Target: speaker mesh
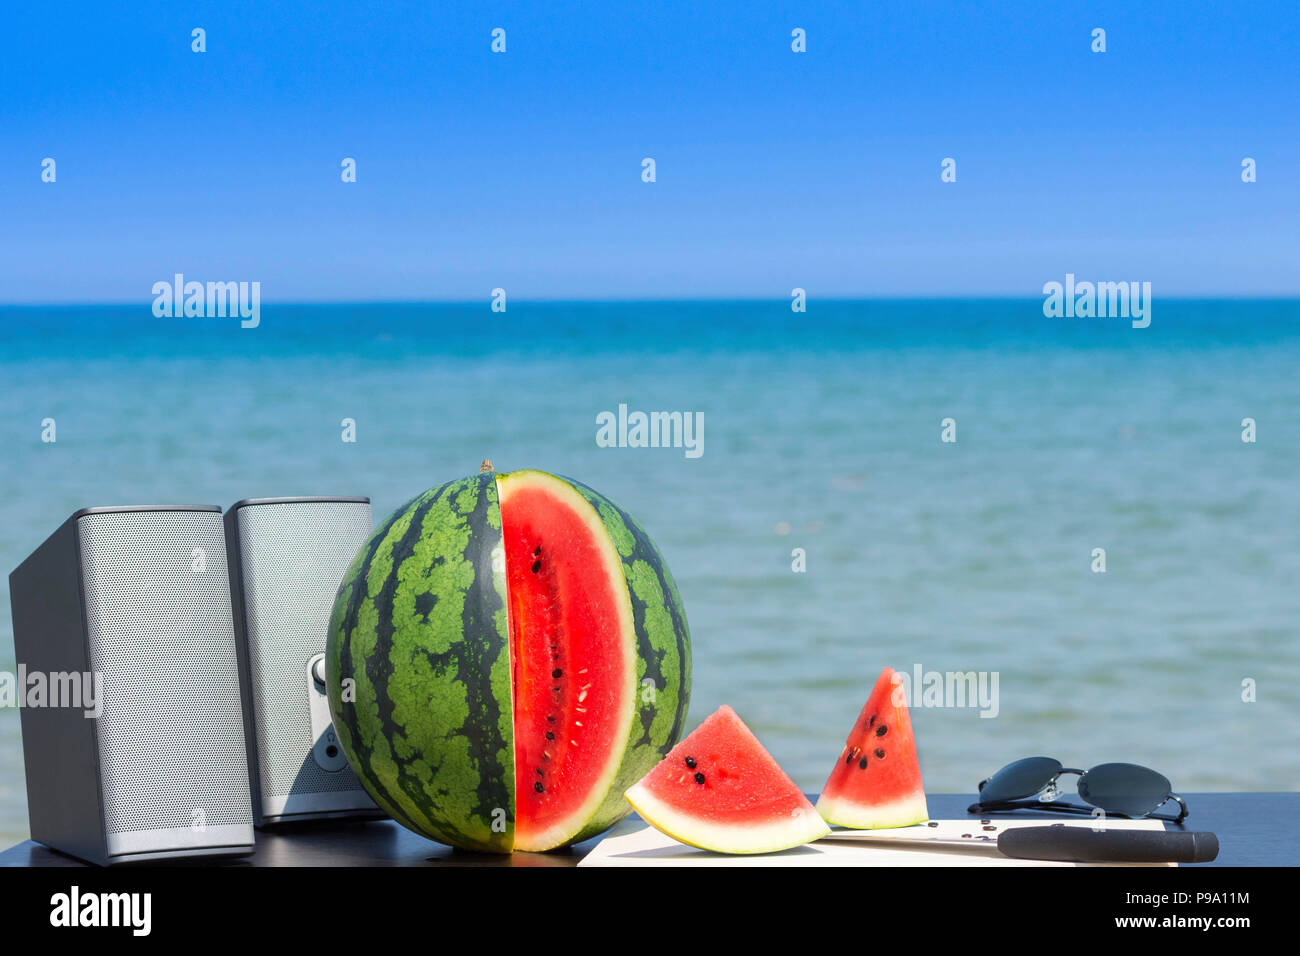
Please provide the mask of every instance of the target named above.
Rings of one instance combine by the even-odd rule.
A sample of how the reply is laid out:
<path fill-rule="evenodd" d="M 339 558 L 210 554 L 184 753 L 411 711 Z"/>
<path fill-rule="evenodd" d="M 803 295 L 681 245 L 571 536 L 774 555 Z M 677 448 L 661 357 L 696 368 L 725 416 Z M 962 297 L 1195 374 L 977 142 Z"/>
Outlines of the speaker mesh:
<path fill-rule="evenodd" d="M 97 725 L 107 832 L 115 833 L 161 828 L 252 824 L 244 748 L 237 663 L 222 520 L 218 512 L 144 511 L 85 515 L 79 521 L 84 594 L 91 667 L 103 677 L 103 708 Z"/>
<path fill-rule="evenodd" d="M 262 793 L 267 796 L 360 790 L 361 785 L 349 767 L 333 772 L 323 770 L 310 755 L 313 744 L 309 693 L 305 682 L 307 661 L 324 651 L 332 606 L 345 572 L 372 529 L 371 507 L 365 502 L 290 502 L 247 505 L 240 509 L 238 519 L 252 695 Z"/>

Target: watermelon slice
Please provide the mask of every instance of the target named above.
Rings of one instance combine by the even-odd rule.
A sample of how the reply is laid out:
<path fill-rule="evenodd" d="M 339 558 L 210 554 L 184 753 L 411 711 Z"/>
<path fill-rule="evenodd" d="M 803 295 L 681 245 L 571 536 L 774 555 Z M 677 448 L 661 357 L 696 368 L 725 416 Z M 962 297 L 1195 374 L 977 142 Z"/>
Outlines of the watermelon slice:
<path fill-rule="evenodd" d="M 816 808 L 827 822 L 839 826 L 861 829 L 901 827 L 927 821 L 928 812 L 910 719 L 899 674 L 887 666 L 877 681 L 823 789 Z"/>
<path fill-rule="evenodd" d="M 789 849 L 826 836 L 831 832 L 808 800 L 731 708 L 724 705 L 674 748 L 653 770 L 626 792 L 626 798 L 646 822 L 680 842 L 703 849 L 732 854 L 753 854 Z"/>

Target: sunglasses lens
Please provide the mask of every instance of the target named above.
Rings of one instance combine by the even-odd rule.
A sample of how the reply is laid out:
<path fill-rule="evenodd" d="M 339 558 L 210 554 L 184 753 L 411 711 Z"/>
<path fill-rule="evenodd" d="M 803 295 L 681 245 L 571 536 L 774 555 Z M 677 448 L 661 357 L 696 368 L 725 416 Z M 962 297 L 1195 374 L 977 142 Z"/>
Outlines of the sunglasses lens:
<path fill-rule="evenodd" d="M 993 775 L 979 792 L 980 803 L 988 804 L 1031 797 L 1039 792 L 1062 768 L 1061 763 L 1053 758 L 1039 757 L 1030 757 L 1008 764 Z"/>
<path fill-rule="evenodd" d="M 1081 777 L 1078 784 L 1079 795 L 1088 803 L 1105 810 L 1135 817 L 1150 813 L 1166 800 L 1172 789 L 1169 779 L 1151 769 L 1128 763 L 1109 763 L 1096 766 Z"/>

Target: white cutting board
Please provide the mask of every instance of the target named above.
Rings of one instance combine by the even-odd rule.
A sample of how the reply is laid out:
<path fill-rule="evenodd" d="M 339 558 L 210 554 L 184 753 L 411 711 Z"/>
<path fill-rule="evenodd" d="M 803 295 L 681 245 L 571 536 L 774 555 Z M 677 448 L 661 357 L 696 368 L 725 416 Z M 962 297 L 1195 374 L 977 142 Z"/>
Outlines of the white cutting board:
<path fill-rule="evenodd" d="M 724 855 L 679 844 L 633 815 L 620 823 L 578 864 L 584 866 L 1022 866 L 1131 865 L 1127 864 L 1081 864 L 1011 859 L 990 850 L 980 852 L 960 849 L 938 850 L 903 848 L 894 849 L 874 844 L 822 841 L 776 853 L 749 855 Z M 959 839 L 966 833 L 973 838 L 984 835 L 995 838 L 1004 829 L 1060 823 L 1070 826 L 1093 827 L 1098 821 L 1088 818 L 1065 821 L 991 817 L 990 824 L 998 829 L 986 832 L 978 819 L 939 820 L 937 828 L 925 825 L 878 831 L 835 831 L 844 833 L 867 832 L 887 838 L 924 838 Z M 1163 830 L 1162 821 L 1109 819 L 1104 824 L 1109 829 Z"/>

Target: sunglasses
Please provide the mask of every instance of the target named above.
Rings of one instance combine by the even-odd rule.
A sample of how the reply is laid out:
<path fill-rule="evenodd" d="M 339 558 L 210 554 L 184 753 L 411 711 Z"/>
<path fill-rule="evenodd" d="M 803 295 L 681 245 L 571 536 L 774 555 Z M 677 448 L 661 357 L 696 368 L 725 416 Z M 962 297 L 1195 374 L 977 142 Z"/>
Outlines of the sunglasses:
<path fill-rule="evenodd" d="M 1172 792 L 1170 780 L 1155 771 L 1135 764 L 1121 763 L 1100 764 L 1086 771 L 1066 768 L 1056 759 L 1044 757 L 1029 757 L 1008 764 L 979 784 L 979 800 L 967 810 L 971 813 L 1024 809 L 1093 813 L 1090 808 L 1056 801 L 1062 792 L 1058 784 L 1060 775 L 1069 774 L 1078 775 L 1077 792 L 1089 806 L 1126 818 L 1148 817 L 1180 823 L 1188 816 L 1188 807 L 1180 796 Z M 1178 816 L 1162 815 L 1153 812 L 1169 800 L 1175 801 L 1179 808 Z"/>

